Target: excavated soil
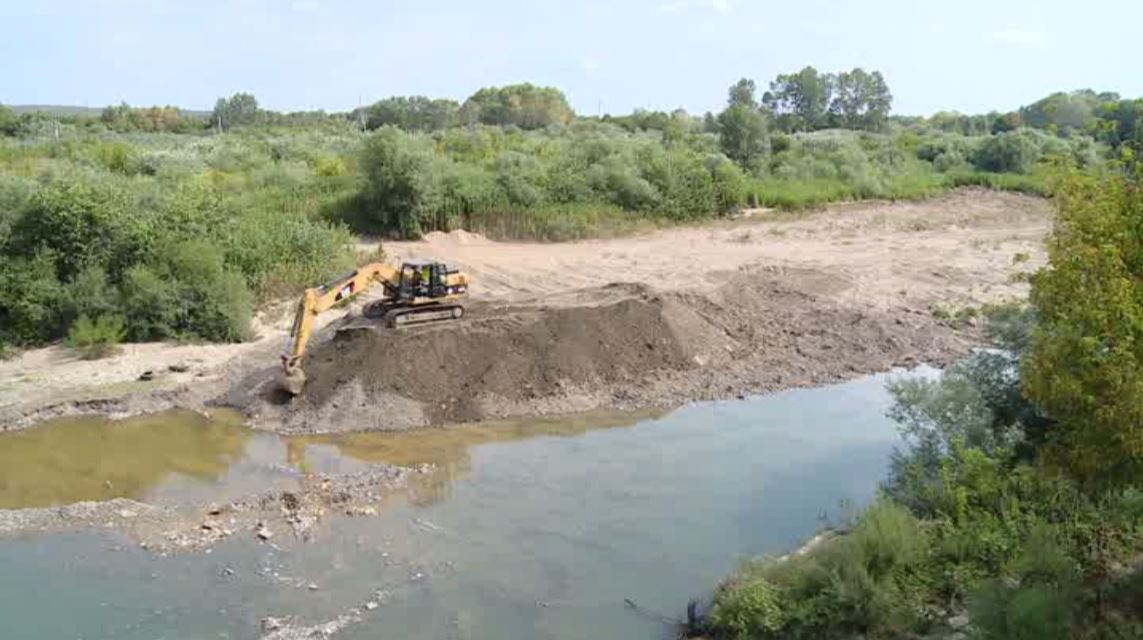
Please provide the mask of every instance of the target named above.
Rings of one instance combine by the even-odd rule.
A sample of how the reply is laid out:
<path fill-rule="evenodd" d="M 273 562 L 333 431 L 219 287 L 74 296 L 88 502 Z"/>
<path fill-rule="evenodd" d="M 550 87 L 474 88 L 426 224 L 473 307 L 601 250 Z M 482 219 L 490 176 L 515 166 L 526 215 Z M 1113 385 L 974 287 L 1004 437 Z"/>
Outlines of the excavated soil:
<path fill-rule="evenodd" d="M 965 349 L 974 336 L 953 331 L 935 318 L 934 309 L 947 311 L 1027 296 L 1026 275 L 1045 263 L 1043 240 L 1051 225 L 1050 203 L 1029 196 L 968 189 L 924 201 L 838 205 L 796 218 L 758 210 L 737 219 L 628 237 L 553 244 L 495 241 L 463 231 L 427 234 L 421 241 L 385 243 L 388 258 L 436 257 L 472 276 L 470 312 L 458 325 L 334 333 L 361 321 L 353 319 L 364 300 L 321 316 L 307 361 L 310 385 L 303 397 L 288 403 L 270 391 L 294 306 L 287 301 L 259 318 L 260 340 L 240 345 L 126 344 L 121 355 L 87 362 L 62 346 L 31 350 L 0 363 L 0 431 L 24 428 L 46 418 L 83 413 L 122 417 L 174 408 L 200 409 L 219 404 L 244 409 L 259 427 L 281 431 L 326 431 L 354 428 L 396 429 L 448 421 L 571 411 L 601 407 L 670 406 L 693 400 L 826 382 L 914 362 L 940 363 Z M 378 246 L 362 241 L 361 250 L 372 254 Z"/>
<path fill-rule="evenodd" d="M 813 270 L 756 267 L 725 275 L 724 284 L 708 292 L 658 292 L 639 284 L 612 284 L 509 305 L 475 304 L 463 321 L 389 330 L 349 320 L 331 340 L 313 349 L 305 362 L 309 381 L 302 395 L 289 401 L 264 385 L 245 398 L 229 398 L 248 412 L 259 426 L 290 433 L 369 429 L 401 429 L 494 418 L 596 409 L 678 405 L 691 400 L 723 398 L 747 393 L 828 382 L 918 362 L 943 363 L 965 352 L 973 340 L 933 320 L 928 314 L 855 307 L 838 303 L 833 294 L 848 287 L 846 280 Z"/>

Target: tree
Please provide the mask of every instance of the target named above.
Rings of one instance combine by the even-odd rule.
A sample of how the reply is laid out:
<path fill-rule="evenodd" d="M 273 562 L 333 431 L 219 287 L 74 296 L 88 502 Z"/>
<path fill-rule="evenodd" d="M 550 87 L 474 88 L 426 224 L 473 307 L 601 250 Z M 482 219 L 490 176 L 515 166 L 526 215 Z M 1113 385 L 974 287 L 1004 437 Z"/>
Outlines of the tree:
<path fill-rule="evenodd" d="M 254 124 L 258 120 L 259 108 L 257 100 L 251 93 L 237 93 L 227 98 L 219 98 L 214 108 L 212 118 L 216 125 L 220 122 L 222 129 L 229 129 L 235 126 Z"/>
<path fill-rule="evenodd" d="M 365 109 L 366 127 L 371 130 L 387 125 L 392 125 L 408 131 L 419 131 L 426 132 L 446 129 L 456 122 L 460 106 L 456 101 L 445 99 L 433 99 L 423 96 L 397 96 L 378 101 Z"/>
<path fill-rule="evenodd" d="M 830 122 L 835 126 L 850 129 L 879 130 L 885 126 L 891 106 L 892 96 L 888 87 L 879 71 L 867 72 L 859 67 L 851 71 L 838 74 L 832 82 L 833 92 L 829 107 Z"/>
<path fill-rule="evenodd" d="M 501 126 L 514 125 L 524 129 L 538 129 L 554 124 L 568 124 L 575 115 L 563 93 L 554 87 L 540 87 L 527 83 L 501 87 L 490 87 L 482 88 L 466 100 L 461 109 L 462 119 L 466 122 Z"/>
<path fill-rule="evenodd" d="M 1125 146 L 1135 152 L 1143 151 L 1143 100 L 1120 100 L 1106 102 L 1101 105 L 1098 111 L 1098 118 L 1093 124 L 1096 137 L 1117 149 Z"/>
<path fill-rule="evenodd" d="M 1035 276 L 1031 298 L 1041 317 L 1033 337 L 1031 353 L 1023 368 L 1025 392 L 1059 423 L 1050 434 L 1049 457 L 1086 481 L 1098 485 L 1129 484 L 1143 479 L 1143 247 L 1139 232 L 1143 222 L 1143 173 L 1089 177 L 1070 171 L 1053 190 L 1058 214 L 1049 244 L 1050 265 Z"/>
<path fill-rule="evenodd" d="M 424 138 L 410 136 L 391 126 L 381 128 L 365 142 L 361 155 L 361 165 L 366 184 L 363 194 L 368 218 L 365 222 L 375 229 L 398 233 L 404 237 L 418 237 L 422 232 L 421 218 L 435 210 L 436 195 L 429 170 L 434 157 Z"/>
<path fill-rule="evenodd" d="M 9 108 L 0 103 L 0 135 L 5 135 L 9 136 L 16 135 L 19 128 L 19 121 L 14 112 Z"/>
<path fill-rule="evenodd" d="M 769 89 L 762 98 L 763 105 L 775 116 L 775 120 L 779 127 L 785 131 L 811 131 L 828 126 L 827 116 L 832 97 L 835 77 L 830 74 L 820 74 L 813 66 L 808 66 L 796 73 L 779 75 L 771 84 Z"/>
<path fill-rule="evenodd" d="M 991 129 L 991 134 L 998 134 L 1015 130 L 1022 126 L 1020 115 L 1017 111 L 1003 114 L 993 114 Z"/>
<path fill-rule="evenodd" d="M 1021 129 L 996 134 L 988 137 L 980 144 L 972 155 L 971 161 L 979 170 L 1000 173 L 1027 173 L 1043 155 L 1041 143 L 1045 135 L 1029 129 Z"/>
<path fill-rule="evenodd" d="M 757 170 L 768 151 L 767 122 L 756 100 L 756 87 L 754 81 L 742 79 L 730 88 L 728 94 L 728 106 L 717 118 L 720 146 L 725 155 L 748 170 Z"/>
<path fill-rule="evenodd" d="M 1119 100 L 1118 94 L 1110 93 L 1097 93 L 1089 88 L 1068 93 L 1058 92 L 1050 95 L 1036 102 L 1019 109 L 1020 118 L 1023 125 L 1052 132 L 1067 137 L 1077 132 L 1089 131 L 1094 123 L 1097 112 L 1102 104 Z"/>

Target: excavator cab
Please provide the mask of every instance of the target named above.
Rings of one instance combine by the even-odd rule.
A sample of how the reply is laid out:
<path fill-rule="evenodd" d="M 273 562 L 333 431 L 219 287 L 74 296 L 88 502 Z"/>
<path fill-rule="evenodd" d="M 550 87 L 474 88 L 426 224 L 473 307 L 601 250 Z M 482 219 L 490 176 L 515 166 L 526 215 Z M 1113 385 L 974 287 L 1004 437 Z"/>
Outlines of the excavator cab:
<path fill-rule="evenodd" d="M 407 261 L 402 265 L 400 282 L 398 286 L 398 298 L 402 301 L 409 302 L 417 298 L 439 298 L 448 295 L 446 280 L 448 272 L 446 266 L 442 263 L 424 260 Z"/>

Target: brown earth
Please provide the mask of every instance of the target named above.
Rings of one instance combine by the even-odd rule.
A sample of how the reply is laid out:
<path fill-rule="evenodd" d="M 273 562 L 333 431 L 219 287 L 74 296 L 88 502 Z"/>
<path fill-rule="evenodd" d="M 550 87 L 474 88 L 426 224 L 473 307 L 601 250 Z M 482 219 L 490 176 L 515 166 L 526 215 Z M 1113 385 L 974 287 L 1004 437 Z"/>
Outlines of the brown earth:
<path fill-rule="evenodd" d="M 698 399 L 712 399 L 786 387 L 818 384 L 917 362 L 943 363 L 963 353 L 972 342 L 935 323 L 929 314 L 895 314 L 850 307 L 808 290 L 845 287 L 816 271 L 757 267 L 729 276 L 725 284 L 708 293 L 659 293 L 643 285 L 619 284 L 560 295 L 530 304 L 476 304 L 470 320 L 413 329 L 349 328 L 311 352 L 306 365 L 310 380 L 302 396 L 285 405 L 259 397 L 242 404 L 264 428 L 294 432 L 371 429 L 398 429 L 495 418 L 597 409 L 675 405 Z"/>
<path fill-rule="evenodd" d="M 601 407 L 658 406 L 841 379 L 914 362 L 941 363 L 967 350 L 975 335 L 955 330 L 932 313 L 937 304 L 951 309 L 1026 296 L 1027 286 L 1012 277 L 1044 264 L 1043 239 L 1050 227 L 1049 203 L 1039 198 L 977 190 L 965 190 L 922 202 L 851 204 L 796 217 L 760 212 L 736 221 L 666 230 L 634 237 L 558 244 L 494 242 L 463 232 L 429 234 L 423 241 L 384 245 L 394 260 L 410 256 L 436 257 L 468 271 L 474 280 L 469 314 L 461 322 L 396 330 L 365 329 L 353 310 L 331 314 L 307 358 L 308 386 L 303 396 L 287 404 L 270 391 L 275 365 L 289 322 L 283 314 L 262 318 L 262 339 L 246 345 L 139 345 L 112 359 L 82 363 L 60 348 L 28 352 L 0 365 L 0 428 L 22 427 L 41 417 L 79 412 L 129 414 L 178 406 L 196 408 L 215 401 L 247 410 L 258 427 L 286 431 L 401 428 L 491 417 L 562 412 Z M 146 370 L 158 372 L 151 381 L 135 381 Z"/>

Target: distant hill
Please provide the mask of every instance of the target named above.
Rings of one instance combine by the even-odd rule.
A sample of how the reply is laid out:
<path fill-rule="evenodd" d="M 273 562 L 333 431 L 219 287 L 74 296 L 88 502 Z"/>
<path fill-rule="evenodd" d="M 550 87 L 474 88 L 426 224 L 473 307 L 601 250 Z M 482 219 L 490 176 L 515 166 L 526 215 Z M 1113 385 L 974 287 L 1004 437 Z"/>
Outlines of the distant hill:
<path fill-rule="evenodd" d="M 50 115 L 67 116 L 99 117 L 105 107 L 92 107 L 61 105 L 5 105 L 17 114 L 41 112 Z M 211 115 L 210 111 L 180 109 L 182 113 L 190 116 L 207 117 Z"/>

